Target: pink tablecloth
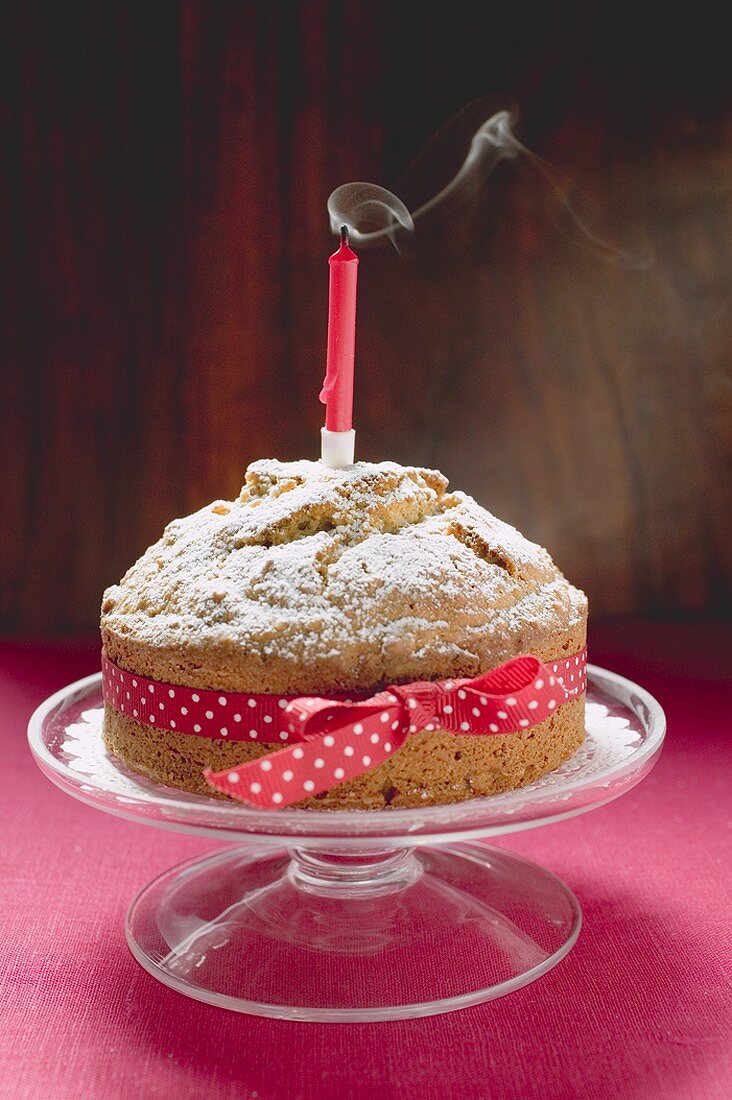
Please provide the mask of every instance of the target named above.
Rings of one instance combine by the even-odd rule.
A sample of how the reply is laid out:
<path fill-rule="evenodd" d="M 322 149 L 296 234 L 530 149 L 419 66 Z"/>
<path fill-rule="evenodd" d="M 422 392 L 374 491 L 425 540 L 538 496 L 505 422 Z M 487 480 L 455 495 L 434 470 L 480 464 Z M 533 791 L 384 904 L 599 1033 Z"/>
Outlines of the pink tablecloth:
<path fill-rule="evenodd" d="M 123 942 L 122 921 L 129 899 L 159 870 L 211 847 L 210 842 L 163 833 L 87 810 L 52 787 L 34 767 L 25 743 L 25 725 L 31 709 L 53 690 L 99 667 L 94 645 L 5 644 L 1 647 L 0 710 L 3 764 L 0 977 L 0 1095 L 45 1100 L 166 1097 L 278 1100 L 342 1097 L 408 1100 L 502 1098 L 601 1098 L 727 1100 L 732 1094 L 728 926 L 730 770 L 727 687 L 719 654 L 726 640 L 722 627 L 643 627 L 636 624 L 595 630 L 591 658 L 643 682 L 666 706 L 671 731 L 661 761 L 643 785 L 611 806 L 562 824 L 506 838 L 505 845 L 551 868 L 572 886 L 583 905 L 586 926 L 570 956 L 542 980 L 497 1002 L 441 1017 L 377 1025 L 303 1025 L 240 1016 L 196 1003 L 162 987 L 136 965 Z"/>

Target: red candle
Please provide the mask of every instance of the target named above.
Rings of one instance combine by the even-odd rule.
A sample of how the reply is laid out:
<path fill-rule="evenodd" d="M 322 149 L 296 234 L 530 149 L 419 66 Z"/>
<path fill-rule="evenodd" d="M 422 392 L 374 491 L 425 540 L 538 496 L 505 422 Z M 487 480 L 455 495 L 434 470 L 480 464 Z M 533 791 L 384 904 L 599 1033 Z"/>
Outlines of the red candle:
<path fill-rule="evenodd" d="M 358 258 L 349 246 L 347 226 L 342 226 L 340 247 L 329 259 L 330 274 L 329 287 L 329 306 L 326 375 L 319 399 L 326 405 L 325 428 L 330 432 L 348 432 L 352 430 L 356 304 Z"/>

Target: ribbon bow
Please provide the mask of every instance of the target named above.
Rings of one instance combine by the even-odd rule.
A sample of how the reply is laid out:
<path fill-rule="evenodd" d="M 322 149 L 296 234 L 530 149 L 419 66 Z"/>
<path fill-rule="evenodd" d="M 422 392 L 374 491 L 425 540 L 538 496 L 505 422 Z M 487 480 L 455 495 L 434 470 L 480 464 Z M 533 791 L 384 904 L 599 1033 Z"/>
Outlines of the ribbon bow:
<path fill-rule="evenodd" d="M 397 751 L 409 735 L 421 730 L 443 730 L 462 735 L 495 735 L 518 731 L 544 721 L 570 696 L 559 678 L 534 655 L 522 655 L 476 678 L 392 685 L 364 700 L 337 700 L 311 696 L 291 699 L 283 712 L 291 732 L 299 739 L 297 743 L 222 772 L 204 771 L 207 782 L 215 789 L 252 806 L 269 809 L 285 806 L 329 789 L 377 767 Z"/>

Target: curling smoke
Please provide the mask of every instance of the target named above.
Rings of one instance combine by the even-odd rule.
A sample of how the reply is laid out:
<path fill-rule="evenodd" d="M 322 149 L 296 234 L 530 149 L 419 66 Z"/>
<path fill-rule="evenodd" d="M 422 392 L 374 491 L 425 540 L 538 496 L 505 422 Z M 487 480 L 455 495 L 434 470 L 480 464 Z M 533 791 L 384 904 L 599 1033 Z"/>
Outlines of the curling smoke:
<path fill-rule="evenodd" d="M 571 223 L 599 259 L 614 266 L 638 270 L 646 270 L 653 263 L 649 248 L 635 243 L 632 248 L 624 247 L 595 230 L 570 196 L 577 194 L 572 182 L 552 165 L 522 144 L 513 133 L 518 111 L 506 107 L 493 111 L 472 134 L 467 153 L 457 171 L 442 188 L 411 211 L 401 199 L 389 190 L 370 183 L 356 182 L 341 185 L 330 195 L 327 206 L 332 230 L 337 234 L 343 224 L 348 226 L 353 243 L 360 248 L 388 239 L 400 250 L 400 242 L 414 233 L 429 214 L 452 214 L 455 208 L 476 197 L 485 180 L 501 161 L 519 159 L 539 176 L 569 217 Z M 410 174 L 420 176 L 425 172 L 425 164 L 437 165 L 446 158 L 441 155 L 465 129 L 485 101 L 481 100 L 465 108 L 440 130 L 417 160 Z"/>

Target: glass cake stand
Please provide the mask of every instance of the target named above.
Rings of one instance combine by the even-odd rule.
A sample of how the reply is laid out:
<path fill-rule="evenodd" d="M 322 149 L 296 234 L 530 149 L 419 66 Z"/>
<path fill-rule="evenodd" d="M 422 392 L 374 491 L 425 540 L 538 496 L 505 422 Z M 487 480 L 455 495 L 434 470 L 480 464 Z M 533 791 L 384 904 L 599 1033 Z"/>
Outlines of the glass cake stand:
<path fill-rule="evenodd" d="M 663 742 L 666 721 L 660 705 L 646 691 L 616 674 L 589 666 L 585 743 L 560 769 L 519 790 L 451 805 L 372 811 L 259 810 L 226 801 L 183 793 L 137 776 L 106 751 L 100 735 L 102 716 L 100 674 L 87 677 L 53 695 L 36 710 L 29 724 L 29 743 L 40 769 L 60 789 L 92 807 L 137 822 L 234 843 L 234 847 L 183 863 L 155 878 L 133 901 L 126 919 L 127 942 L 137 961 L 159 981 L 193 998 L 233 1010 L 292 1020 L 346 1022 L 407 1018 L 447 1012 L 499 997 L 535 980 L 559 962 L 575 944 L 581 925 L 581 909 L 569 888 L 546 869 L 477 840 L 560 821 L 605 804 L 632 789 L 652 768 Z"/>

